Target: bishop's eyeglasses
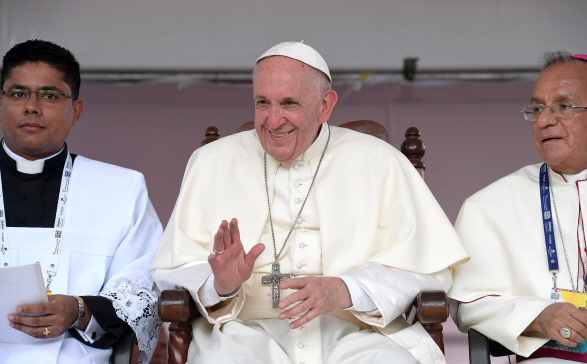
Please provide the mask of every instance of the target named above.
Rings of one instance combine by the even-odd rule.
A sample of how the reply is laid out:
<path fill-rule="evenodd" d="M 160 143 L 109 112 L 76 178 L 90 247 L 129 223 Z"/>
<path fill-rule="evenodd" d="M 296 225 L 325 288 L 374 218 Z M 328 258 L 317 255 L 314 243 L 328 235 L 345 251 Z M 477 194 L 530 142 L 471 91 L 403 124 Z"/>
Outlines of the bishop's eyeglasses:
<path fill-rule="evenodd" d="M 44 104 L 51 105 L 59 103 L 66 98 L 71 99 L 75 101 L 77 98 L 67 94 L 60 92 L 56 90 L 45 90 L 33 91 L 25 89 L 18 89 L 14 89 L 2 90 L 1 94 L 7 97 L 10 102 L 19 103 L 23 103 L 29 100 L 31 93 L 35 93 L 38 101 Z"/>
<path fill-rule="evenodd" d="M 549 108 L 553 116 L 557 118 L 568 118 L 573 117 L 576 109 L 587 109 L 587 107 L 581 106 L 576 106 L 569 102 L 564 101 L 562 102 L 554 102 L 549 105 L 539 104 L 532 104 L 525 107 L 520 111 L 524 116 L 526 120 L 531 121 L 537 121 L 540 115 L 545 108 Z"/>

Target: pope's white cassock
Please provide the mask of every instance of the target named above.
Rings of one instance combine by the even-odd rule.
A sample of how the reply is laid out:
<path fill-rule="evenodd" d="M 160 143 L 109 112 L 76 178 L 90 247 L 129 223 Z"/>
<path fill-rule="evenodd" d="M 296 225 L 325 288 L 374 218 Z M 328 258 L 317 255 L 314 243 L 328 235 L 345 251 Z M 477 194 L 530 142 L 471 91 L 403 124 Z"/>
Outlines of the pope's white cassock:
<path fill-rule="evenodd" d="M 451 284 L 450 266 L 466 260 L 467 256 L 452 226 L 415 169 L 405 157 L 387 143 L 368 135 L 324 124 L 315 142 L 294 162 L 281 164 L 267 155 L 267 175 L 277 250 L 281 247 L 305 198 L 330 132 L 330 140 L 320 169 L 298 223 L 280 258 L 281 272 L 295 276 L 341 276 L 349 288 L 354 306 L 349 310 L 340 310 L 322 316 L 295 330 L 289 330 L 289 321 L 278 320 L 279 309 L 271 309 L 271 286 L 261 285 L 261 277 L 270 273 L 273 260 L 273 249 L 264 179 L 263 150 L 254 130 L 226 137 L 198 149 L 190 159 L 177 203 L 151 267 L 153 276 L 161 289 L 184 288 L 189 290 L 203 316 L 193 323 L 194 339 L 190 346 L 188 363 L 361 363 L 418 363 L 443 363 L 444 359 L 440 351 L 419 323 L 403 330 L 407 325 L 401 316 L 421 290 L 448 289 Z M 256 262 L 253 275 L 233 297 L 223 301 L 213 289 L 213 278 L 207 258 L 212 251 L 213 238 L 221 221 L 238 218 L 241 238 L 246 251 L 261 241 L 267 247 Z M 292 293 L 284 290 L 282 297 Z"/>
<path fill-rule="evenodd" d="M 553 303 L 550 299 L 553 281 L 548 265 L 542 214 L 539 180 L 540 163 L 523 168 L 495 182 L 467 199 L 462 207 L 455 226 L 471 259 L 453 270 L 454 285 L 448 296 L 458 302 L 451 303 L 451 313 L 462 332 L 472 328 L 498 342 L 517 354 L 527 357 L 547 342 L 546 338 L 520 335 L 528 325 L 549 305 Z M 559 267 L 557 288 L 583 290 L 584 264 L 586 262 L 584 225 L 587 203 L 587 171 L 574 175 L 564 175 L 551 171 L 551 199 L 555 200 L 558 214 L 557 218 L 552 205 L 552 216 Z M 564 250 L 559 230 L 559 220 L 565 244 Z M 550 362 L 558 362 L 557 359 L 546 359 Z M 571 274 L 574 282 L 578 287 L 571 284 Z M 530 363 L 541 358 L 524 361 Z"/>
<path fill-rule="evenodd" d="M 73 155 L 74 159 L 57 271 L 50 287 L 53 294 L 82 296 L 94 314 L 86 330 L 70 330 L 54 339 L 32 339 L 29 343 L 14 344 L 0 343 L 0 363 L 60 363 L 109 364 L 112 348 L 98 348 L 102 342 L 112 342 L 127 324 L 135 331 L 141 351 L 141 358 L 146 361 L 156 347 L 160 325 L 156 309 L 157 295 L 153 290 L 153 281 L 149 274 L 148 268 L 162 234 L 162 228 L 155 211 L 149 200 L 143 175 L 138 172 Z M 40 262 L 46 280 L 46 269 L 50 254 L 59 187 L 67 153 L 67 146 L 59 153 L 44 160 L 27 161 L 12 152 L 3 144 L 0 150 L 0 162 L 7 219 L 7 232 L 10 255 L 10 267 Z M 7 317 L 1 317 L 1 325 L 8 325 Z"/>

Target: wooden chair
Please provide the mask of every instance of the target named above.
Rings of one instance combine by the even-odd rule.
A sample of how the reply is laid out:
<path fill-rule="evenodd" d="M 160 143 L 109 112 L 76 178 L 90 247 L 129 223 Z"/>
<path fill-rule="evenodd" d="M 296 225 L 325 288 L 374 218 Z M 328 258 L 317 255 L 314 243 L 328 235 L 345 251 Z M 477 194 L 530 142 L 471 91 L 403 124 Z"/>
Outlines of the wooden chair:
<path fill-rule="evenodd" d="M 170 364 L 186 364 L 189 345 L 192 339 L 192 329 L 191 322 L 201 316 L 195 304 L 187 290 L 164 290 L 161 295 L 158 308 L 160 317 L 166 322 L 170 322 L 168 351 Z M 442 323 L 447 320 L 449 312 L 447 297 L 445 291 L 426 291 L 420 293 L 415 300 L 411 309 L 406 313 L 406 317 L 411 316 L 409 311 L 415 311 L 412 323 L 420 321 L 444 354 Z M 420 138 L 420 134 L 417 128 L 411 127 L 405 133 L 406 139 L 401 146 L 401 150 L 408 158 L 424 179 L 425 164 L 421 161 L 426 149 Z M 374 121 L 366 120 L 360 120 L 339 125 L 342 127 L 372 135 L 389 143 L 388 132 L 384 126 Z M 206 131 L 205 138 L 201 145 L 207 144 L 216 140 L 220 137 L 217 127 L 209 127 Z M 251 121 L 240 126 L 237 132 L 254 129 L 254 123 Z"/>

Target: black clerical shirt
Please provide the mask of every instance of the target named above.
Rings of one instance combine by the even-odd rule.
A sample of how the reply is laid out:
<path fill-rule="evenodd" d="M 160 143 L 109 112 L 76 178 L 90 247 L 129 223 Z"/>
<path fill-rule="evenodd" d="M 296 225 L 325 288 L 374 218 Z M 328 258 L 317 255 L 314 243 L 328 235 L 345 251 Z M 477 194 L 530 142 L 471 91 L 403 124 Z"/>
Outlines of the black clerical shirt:
<path fill-rule="evenodd" d="M 0 145 L 0 166 L 7 227 L 34 228 L 54 228 L 60 184 L 67 155 L 67 146 L 57 155 L 45 161 L 42 173 L 35 174 L 26 174 L 18 171 L 16 162 L 6 152 Z M 76 330 L 68 330 L 74 337 L 85 344 L 94 348 L 103 349 L 110 347 L 120 338 L 125 331 L 130 329 L 127 323 L 122 320 L 117 316 L 111 301 L 104 297 L 96 296 L 82 296 L 82 298 L 96 320 L 106 332 L 100 339 L 91 344 L 83 339 Z M 71 154 L 72 159 L 75 163 L 76 154 Z"/>

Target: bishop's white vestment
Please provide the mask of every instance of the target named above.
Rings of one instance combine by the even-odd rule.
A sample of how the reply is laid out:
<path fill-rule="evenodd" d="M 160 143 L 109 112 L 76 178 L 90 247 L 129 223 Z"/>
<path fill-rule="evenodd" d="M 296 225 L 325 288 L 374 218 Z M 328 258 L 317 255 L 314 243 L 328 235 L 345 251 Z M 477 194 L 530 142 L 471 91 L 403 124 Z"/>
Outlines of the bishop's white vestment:
<path fill-rule="evenodd" d="M 193 323 L 194 338 L 190 347 L 188 362 L 288 363 L 331 363 L 384 362 L 415 363 L 413 355 L 423 362 L 444 362 L 442 355 L 420 324 L 404 329 L 407 325 L 400 316 L 411 303 L 420 289 L 449 289 L 451 282 L 448 267 L 466 260 L 467 256 L 448 220 L 410 162 L 389 144 L 370 136 L 340 128 L 324 125 L 316 141 L 295 161 L 282 165 L 267 155 L 267 175 L 277 250 L 281 247 L 307 193 L 329 133 L 330 139 L 322 164 L 299 221 L 280 257 L 281 272 L 299 276 L 350 276 L 376 305 L 376 316 L 362 310 L 363 302 L 354 302 L 352 310 L 341 310 L 322 316 L 296 330 L 290 330 L 287 322 L 278 319 L 279 309 L 271 309 L 271 286 L 261 285 L 261 277 L 271 272 L 273 252 L 264 179 L 263 151 L 255 131 L 242 132 L 216 141 L 197 150 L 190 159 L 177 203 L 152 265 L 152 273 L 160 289 L 187 288 L 204 316 Z M 211 269 L 207 261 L 219 223 L 234 217 L 238 219 L 241 238 L 246 251 L 259 242 L 265 243 L 265 250 L 256 262 L 253 276 L 233 298 L 210 307 L 204 304 L 206 282 L 210 282 Z M 374 335 L 374 330 L 388 335 Z M 282 297 L 292 292 L 284 291 Z"/>
<path fill-rule="evenodd" d="M 93 316 L 85 332 L 76 329 L 67 331 L 59 337 L 50 339 L 32 339 L 29 343 L 12 344 L 0 343 L 0 364 L 27 363 L 45 363 L 108 364 L 112 353 L 111 347 L 96 348 L 101 341 L 112 340 L 112 336 L 129 326 L 136 334 L 141 352 L 141 358 L 146 362 L 156 347 L 161 322 L 157 314 L 157 295 L 148 268 L 162 234 L 162 227 L 148 196 L 143 176 L 139 172 L 73 155 L 74 160 L 66 206 L 65 221 L 56 276 L 52 280 L 50 287 L 53 294 L 83 296 L 87 306 L 91 306 Z M 55 218 L 59 185 L 67 152 L 67 146 L 57 155 L 42 162 L 40 171 L 33 172 L 25 170 L 37 162 L 23 160 L 0 146 L 0 162 L 7 219 L 7 232 L 10 255 L 10 267 L 40 262 L 45 281 L 54 228 L 40 227 L 29 220 L 48 221 L 52 225 Z M 0 319 L 1 325 L 8 325 L 7 316 Z M 114 328 L 107 327 L 114 319 Z M 34 215 L 39 209 L 43 216 Z"/>
<path fill-rule="evenodd" d="M 500 343 L 517 354 L 527 357 L 547 342 L 546 338 L 521 335 L 530 323 L 549 305 L 553 303 L 550 299 L 553 281 L 548 265 L 542 214 L 539 180 L 540 164 L 528 166 L 495 182 L 467 199 L 463 205 L 455 226 L 471 259 L 453 270 L 454 284 L 448 296 L 457 302 L 451 302 L 451 313 L 460 330 L 464 332 L 473 329 Z M 555 198 L 558 220 L 553 210 L 552 216 L 559 267 L 557 278 L 557 288 L 583 290 L 584 268 L 580 261 L 586 262 L 583 222 L 585 218 L 587 203 L 587 173 L 572 176 L 559 174 L 551 170 L 551 199 Z M 549 360 L 555 363 L 559 359 L 533 359 L 524 362 L 532 363 L 536 360 Z M 565 246 L 564 250 L 559 232 L 559 219 Z M 569 268 L 573 277 L 576 287 L 572 287 Z M 565 257 L 565 249 L 569 264 Z"/>

